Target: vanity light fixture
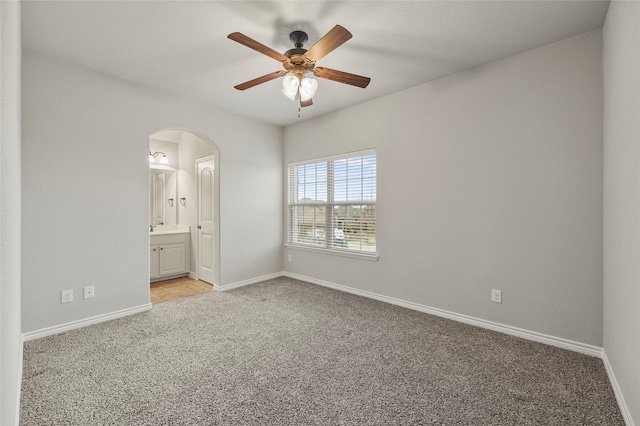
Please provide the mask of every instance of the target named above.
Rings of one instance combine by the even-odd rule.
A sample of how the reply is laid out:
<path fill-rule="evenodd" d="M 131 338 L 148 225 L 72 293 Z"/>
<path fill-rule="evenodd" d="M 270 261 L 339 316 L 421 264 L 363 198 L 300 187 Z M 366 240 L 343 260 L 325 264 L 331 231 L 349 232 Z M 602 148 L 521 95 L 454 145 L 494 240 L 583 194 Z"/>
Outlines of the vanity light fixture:
<path fill-rule="evenodd" d="M 150 150 L 149 153 L 149 163 L 153 163 L 157 162 L 163 164 L 169 164 L 169 160 L 163 152 L 156 152 L 152 154 Z M 155 159 L 160 155 L 162 155 L 159 160 Z"/>

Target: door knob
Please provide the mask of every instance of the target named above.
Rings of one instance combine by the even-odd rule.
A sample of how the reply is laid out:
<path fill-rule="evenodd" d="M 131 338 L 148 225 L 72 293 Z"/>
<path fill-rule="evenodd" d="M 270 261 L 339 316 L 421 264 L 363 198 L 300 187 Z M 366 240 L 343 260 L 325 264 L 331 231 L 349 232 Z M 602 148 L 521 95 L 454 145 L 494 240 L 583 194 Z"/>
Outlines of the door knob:
<path fill-rule="evenodd" d="M 199 225 L 196 227 L 199 229 L 201 229 L 201 226 Z"/>

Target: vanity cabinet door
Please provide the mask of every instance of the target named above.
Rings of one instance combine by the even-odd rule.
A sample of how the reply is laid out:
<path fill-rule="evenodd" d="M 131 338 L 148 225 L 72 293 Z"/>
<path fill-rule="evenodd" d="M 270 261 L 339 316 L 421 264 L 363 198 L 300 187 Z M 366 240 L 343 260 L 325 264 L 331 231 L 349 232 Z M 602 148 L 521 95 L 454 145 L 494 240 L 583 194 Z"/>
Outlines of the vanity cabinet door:
<path fill-rule="evenodd" d="M 159 269 L 159 265 L 160 245 L 150 245 L 150 277 L 151 279 L 159 277 L 160 273 Z"/>
<path fill-rule="evenodd" d="M 163 244 L 159 249 L 159 271 L 160 275 L 168 275 L 186 272 L 186 249 L 184 243 L 175 243 L 173 244 Z"/>
<path fill-rule="evenodd" d="M 189 233 L 172 233 L 159 233 L 150 235 L 150 280 L 153 282 L 188 275 L 190 268 L 190 252 Z"/>

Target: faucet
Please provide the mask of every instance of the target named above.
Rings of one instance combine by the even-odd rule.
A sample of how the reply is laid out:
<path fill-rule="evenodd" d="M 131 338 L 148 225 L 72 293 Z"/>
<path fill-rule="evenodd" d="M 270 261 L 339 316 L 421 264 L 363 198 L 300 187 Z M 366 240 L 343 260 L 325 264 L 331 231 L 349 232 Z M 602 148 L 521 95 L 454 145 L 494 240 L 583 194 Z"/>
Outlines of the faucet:
<path fill-rule="evenodd" d="M 154 226 L 152 225 L 150 225 L 150 232 L 153 232 L 154 230 Z"/>

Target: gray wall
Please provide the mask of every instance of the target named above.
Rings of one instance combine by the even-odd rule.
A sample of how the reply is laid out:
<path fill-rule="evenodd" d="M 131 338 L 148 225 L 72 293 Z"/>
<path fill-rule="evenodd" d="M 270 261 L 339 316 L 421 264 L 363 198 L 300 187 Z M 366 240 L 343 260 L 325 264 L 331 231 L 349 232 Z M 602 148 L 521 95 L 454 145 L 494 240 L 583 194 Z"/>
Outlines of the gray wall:
<path fill-rule="evenodd" d="M 604 99 L 604 350 L 635 423 L 640 425 L 640 271 L 639 267 L 640 253 L 640 31 L 640 3 L 613 1 L 610 6 L 603 31 Z"/>
<path fill-rule="evenodd" d="M 23 332 L 30 332 L 149 304 L 148 169 L 149 136 L 159 130 L 174 128 L 189 130 L 213 141 L 220 150 L 221 284 L 229 284 L 281 271 L 282 247 L 282 130 L 278 127 L 261 123 L 176 97 L 158 93 L 136 85 L 33 53 L 23 52 L 23 295 Z M 75 302 L 60 304 L 60 290 L 74 289 Z M 95 285 L 95 299 L 82 300 L 81 292 L 84 285 Z"/>
<path fill-rule="evenodd" d="M 20 111 L 21 48 L 20 29 L 20 2 L 4 2 L 0 3 L 0 194 L 0 382 L 0 424 L 5 425 L 17 424 L 19 397 L 22 369 L 22 339 L 21 335 L 20 282 L 21 278 L 20 259 L 21 210 Z"/>
<path fill-rule="evenodd" d="M 601 31 L 597 30 L 498 61 L 285 129 L 285 163 L 368 148 L 378 149 L 378 263 L 290 249 L 285 250 L 283 262 L 288 272 L 457 313 L 595 346 L 602 346 L 602 88 Z M 503 290 L 503 304 L 490 303 L 491 288 Z M 287 253 L 292 255 L 292 262 L 285 261 Z"/>

